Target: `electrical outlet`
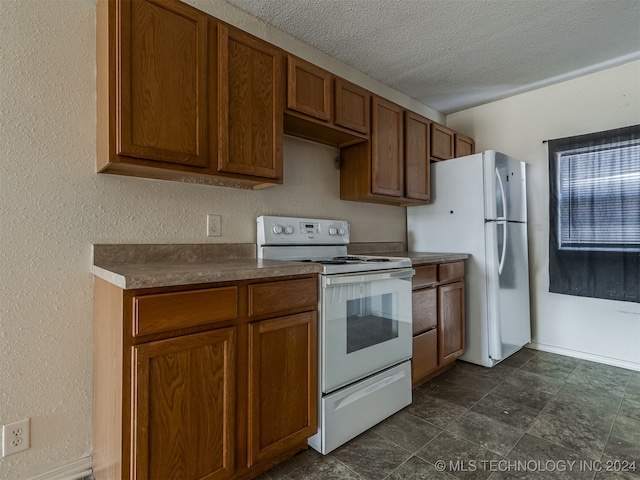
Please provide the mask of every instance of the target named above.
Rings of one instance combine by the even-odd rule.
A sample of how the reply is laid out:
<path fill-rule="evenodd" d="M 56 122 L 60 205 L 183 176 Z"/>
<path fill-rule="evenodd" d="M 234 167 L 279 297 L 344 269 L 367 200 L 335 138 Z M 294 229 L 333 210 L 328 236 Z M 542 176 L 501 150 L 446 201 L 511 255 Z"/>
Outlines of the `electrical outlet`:
<path fill-rule="evenodd" d="M 30 418 L 25 418 L 25 419 L 2 426 L 2 458 L 30 448 Z"/>
<path fill-rule="evenodd" d="M 221 216 L 217 215 L 209 214 L 207 217 L 207 237 L 221 237 Z"/>

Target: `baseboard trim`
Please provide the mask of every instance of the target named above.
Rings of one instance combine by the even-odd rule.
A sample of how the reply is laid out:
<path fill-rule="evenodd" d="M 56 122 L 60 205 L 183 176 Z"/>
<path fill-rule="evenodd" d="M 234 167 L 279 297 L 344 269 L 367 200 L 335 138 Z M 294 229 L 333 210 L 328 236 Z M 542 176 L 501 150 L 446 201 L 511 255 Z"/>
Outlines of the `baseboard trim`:
<path fill-rule="evenodd" d="M 33 477 L 28 480 L 77 480 L 91 475 L 92 458 L 89 456 L 68 464 L 50 472 Z"/>
<path fill-rule="evenodd" d="M 527 347 L 538 350 L 548 352 L 600 363 L 627 369 L 636 371 L 640 371 L 640 364 L 623 360 L 602 356 L 580 351 L 532 342 L 526 345 Z"/>

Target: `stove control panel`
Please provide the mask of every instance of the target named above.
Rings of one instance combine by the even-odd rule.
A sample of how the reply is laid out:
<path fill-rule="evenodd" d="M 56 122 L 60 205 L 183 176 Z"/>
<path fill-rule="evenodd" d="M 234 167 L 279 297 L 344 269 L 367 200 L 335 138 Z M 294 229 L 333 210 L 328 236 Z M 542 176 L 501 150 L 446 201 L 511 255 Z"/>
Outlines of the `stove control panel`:
<path fill-rule="evenodd" d="M 345 245 L 349 243 L 349 226 L 348 222 L 341 220 L 318 219 L 272 216 L 260 216 L 257 220 L 257 241 L 258 247 L 265 245 Z"/>

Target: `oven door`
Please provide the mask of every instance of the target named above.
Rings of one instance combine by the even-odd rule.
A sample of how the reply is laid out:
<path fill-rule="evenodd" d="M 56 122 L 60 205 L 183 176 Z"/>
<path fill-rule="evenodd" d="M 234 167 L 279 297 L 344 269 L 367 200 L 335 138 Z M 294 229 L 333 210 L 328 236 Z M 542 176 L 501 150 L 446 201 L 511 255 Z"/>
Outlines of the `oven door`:
<path fill-rule="evenodd" d="M 410 358 L 412 353 L 412 293 L 411 279 L 415 271 L 409 268 L 384 272 L 361 273 L 326 276 L 321 276 L 321 370 L 322 392 L 326 394 L 372 374 Z"/>

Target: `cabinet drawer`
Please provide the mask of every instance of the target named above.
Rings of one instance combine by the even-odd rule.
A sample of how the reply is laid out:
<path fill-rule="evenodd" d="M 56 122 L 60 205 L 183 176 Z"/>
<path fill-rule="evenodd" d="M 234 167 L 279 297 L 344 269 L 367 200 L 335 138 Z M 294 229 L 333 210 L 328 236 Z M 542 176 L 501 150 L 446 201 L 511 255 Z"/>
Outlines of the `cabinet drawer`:
<path fill-rule="evenodd" d="M 437 281 L 437 265 L 427 265 L 425 266 L 418 266 L 414 267 L 415 271 L 415 274 L 412 280 L 412 285 L 414 289 L 435 284 Z"/>
<path fill-rule="evenodd" d="M 133 298 L 134 313 L 133 318 L 133 335 L 137 336 L 189 327 L 215 322 L 234 319 L 237 315 L 237 287 L 231 286 L 195 291 L 139 296 Z"/>
<path fill-rule="evenodd" d="M 437 369 L 438 365 L 437 336 L 437 330 L 434 329 L 417 336 L 413 338 L 412 376 L 414 386 L 421 379 Z"/>
<path fill-rule="evenodd" d="M 438 278 L 440 282 L 446 282 L 454 280 L 463 279 L 464 277 L 464 261 L 459 261 L 461 262 L 456 262 L 444 264 L 440 264 L 438 267 Z"/>
<path fill-rule="evenodd" d="M 413 311 L 412 315 L 413 321 L 413 335 L 416 335 L 436 327 L 437 323 L 437 287 L 432 287 L 413 291 L 412 300 L 412 305 Z"/>
<path fill-rule="evenodd" d="M 316 278 L 307 278 L 307 279 L 279 281 L 255 284 L 249 285 L 249 317 L 285 312 L 305 308 L 310 309 L 317 309 L 317 298 L 318 282 Z"/>

